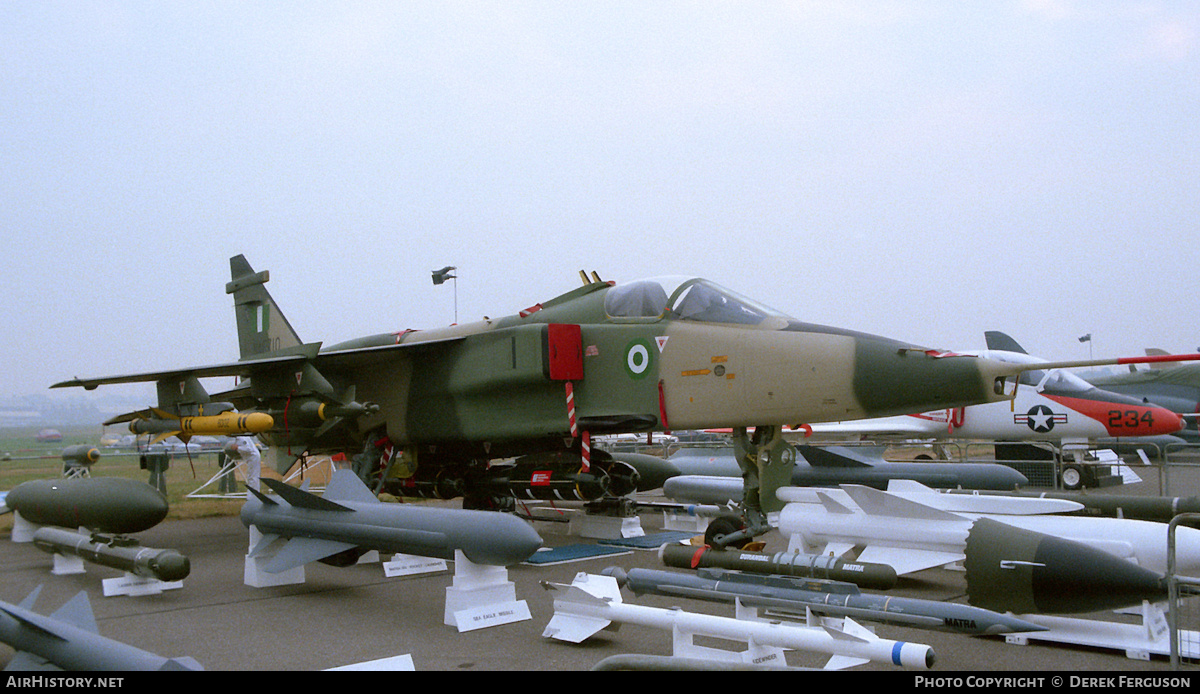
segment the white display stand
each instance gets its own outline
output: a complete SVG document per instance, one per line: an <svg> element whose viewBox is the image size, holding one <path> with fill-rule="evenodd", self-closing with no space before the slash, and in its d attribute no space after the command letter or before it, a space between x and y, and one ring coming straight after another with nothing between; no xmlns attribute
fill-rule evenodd
<svg viewBox="0 0 1200 694"><path fill-rule="evenodd" d="M1149 660L1151 655L1170 656L1170 636L1165 613L1160 605L1143 602L1140 624L1119 623L1100 620L1075 618L1046 615L1018 615L1022 619L1046 627L1048 631L1032 632L1006 635L1006 643L1025 646L1031 640L1045 641L1124 651L1128 659ZM1200 633L1186 630L1180 632L1179 646L1181 658L1200 658Z"/></svg>
<svg viewBox="0 0 1200 694"><path fill-rule="evenodd" d="M460 550L455 550L455 571L452 585L446 588L444 623L463 632L532 619L525 600L516 600L514 582L508 581L507 567L481 565L470 562Z"/></svg>
<svg viewBox="0 0 1200 694"><path fill-rule="evenodd" d="M410 653L397 656L330 668L325 671L415 671L415 667Z"/></svg>
<svg viewBox="0 0 1200 694"><path fill-rule="evenodd" d="M283 537L278 540L262 554L254 557L250 556L250 552L259 542L263 536L256 526L251 525L249 529L249 548L245 557L244 574L244 585L260 588L304 583L306 579L305 574L305 567L301 566L281 572L272 574L265 571L264 567L276 554L287 541Z"/></svg>
<svg viewBox="0 0 1200 694"><path fill-rule="evenodd" d="M40 526L24 519L18 511L13 511L13 525L10 538L13 543L28 543L33 541L33 535Z"/></svg>
<svg viewBox="0 0 1200 694"><path fill-rule="evenodd" d="M598 539L622 539L634 537L641 537L645 535L639 516L621 517L586 514L580 514L571 518L569 526L569 532L580 537Z"/></svg>
<svg viewBox="0 0 1200 694"><path fill-rule="evenodd" d="M179 589L183 587L183 581L162 581L158 579L142 577L126 572L122 577L103 579L102 584L104 597L123 596L133 596L156 595L166 590Z"/></svg>

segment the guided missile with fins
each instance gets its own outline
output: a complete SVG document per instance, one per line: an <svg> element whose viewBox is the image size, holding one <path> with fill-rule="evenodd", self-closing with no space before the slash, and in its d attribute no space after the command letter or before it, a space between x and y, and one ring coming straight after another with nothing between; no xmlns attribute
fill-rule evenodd
<svg viewBox="0 0 1200 694"><path fill-rule="evenodd" d="M263 482L280 496L275 498L250 489L251 494L241 512L241 520L247 527L256 526L264 536L249 553L251 557L264 555L278 539L285 539L287 544L263 567L267 573L277 573L315 561L330 563L351 563L369 549L448 559L459 549L469 561L479 564L507 566L526 560L542 545L542 539L525 520L497 512L434 508L412 504L381 503L352 470L342 469L334 472L323 496L318 496L276 480L264 478Z"/></svg>
<svg viewBox="0 0 1200 694"><path fill-rule="evenodd" d="M5 669L12 670L56 669L78 671L124 671L203 670L202 666L191 657L167 658L99 635L94 616L86 592L81 592L52 614L48 616L32 612L33 605L41 589L40 585L18 605L0 601L0 639L17 651Z"/></svg>
<svg viewBox="0 0 1200 694"><path fill-rule="evenodd" d="M45 552L74 555L100 565L125 571L137 576L169 582L185 579L190 571L190 560L176 550L142 547L128 537L77 533L66 529L53 527L41 527L33 533L33 544Z"/></svg>
<svg viewBox="0 0 1200 694"><path fill-rule="evenodd" d="M1036 609L1073 613L1128 606L1166 598L1166 589L1157 565L1165 565L1166 525L1142 521L1050 515L1025 515L989 516L952 513L877 490L847 485L843 488L854 504L842 504L832 495L819 494L821 504L789 502L780 514L779 530L790 537L793 549L841 555L853 547L864 546L857 559L891 565L901 574L962 561L975 596L970 604L1000 611L1026 612ZM1200 565L1200 530L1179 526L1176 537L1179 573L1192 576ZM999 581L1008 588L991 592L986 586Z"/></svg>
<svg viewBox="0 0 1200 694"><path fill-rule="evenodd" d="M142 481L113 477L82 477L26 481L7 493L2 512L15 511L23 520L33 524L73 528L83 527L100 532L120 534L136 533L153 527L164 519L168 511L168 501L160 491Z"/></svg>
<svg viewBox="0 0 1200 694"><path fill-rule="evenodd" d="M835 557L794 552L762 553L728 548L721 550L705 546L698 547L675 544L665 544L660 547L659 556L664 565L676 568L700 569L705 568L721 568L761 574L789 576L833 580L876 589L889 589L895 587L898 577L895 569L888 565L863 563Z"/></svg>
<svg viewBox="0 0 1200 694"><path fill-rule="evenodd" d="M761 576L717 569L701 569L695 574L636 568L626 571L617 567L610 567L602 572L613 577L636 595L648 594L683 597L728 603L740 600L743 605L797 611L802 617L806 609L821 614L928 629L978 635L992 635L1019 632L1043 631L1047 628L1015 617L979 607L938 601L861 593L855 585L842 582L775 576Z"/></svg>
<svg viewBox="0 0 1200 694"><path fill-rule="evenodd" d="M849 618L843 619L840 628L818 618L819 627L751 619L733 618L624 603L616 579L610 576L579 573L570 586L544 582L542 586L559 594L554 600L554 615L543 632L543 637L578 643L613 624L629 623L672 631L675 635L688 634L742 642L763 646L825 653L833 656L824 668L839 669L874 661L914 669L929 669L936 660L933 650L927 645L879 638Z"/></svg>
<svg viewBox="0 0 1200 694"><path fill-rule="evenodd" d="M130 420L129 429L134 434L155 434L154 444L174 435L185 441L193 435L230 436L264 433L274 427L274 419L271 415L260 412L241 413L228 411L215 415L189 416L178 416L153 407L148 413L144 412Z"/></svg>

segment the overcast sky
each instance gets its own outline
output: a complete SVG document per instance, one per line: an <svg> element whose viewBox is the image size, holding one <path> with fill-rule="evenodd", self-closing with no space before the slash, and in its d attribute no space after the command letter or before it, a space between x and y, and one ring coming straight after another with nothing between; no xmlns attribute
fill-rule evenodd
<svg viewBox="0 0 1200 694"><path fill-rule="evenodd" d="M1079 0L792 2L558 2L318 2L9 0L0 4L0 223L6 242L0 272L4 325L0 394L44 393L59 380L221 362L237 358L227 258L240 253L272 276L268 287L304 340L331 343L366 334L446 325L454 320L454 285L432 286L430 270L458 265L457 302L460 322L511 313L579 286L580 268L620 282L663 273L702 275L799 318L949 349L980 348L985 330L1008 331L1034 353L1052 359L1087 358L1086 333L1096 356L1136 355L1151 346L1183 353L1200 347L1198 274L1200 202L1200 6L1193 2Z"/></svg>

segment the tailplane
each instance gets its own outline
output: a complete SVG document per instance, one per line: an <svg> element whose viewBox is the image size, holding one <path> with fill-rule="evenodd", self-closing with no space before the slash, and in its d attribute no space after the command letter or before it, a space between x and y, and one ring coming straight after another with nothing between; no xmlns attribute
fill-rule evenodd
<svg viewBox="0 0 1200 694"><path fill-rule="evenodd" d="M299 346L303 343L264 286L269 279L269 271L255 272L242 254L230 259L231 280L226 286L226 293L233 294L238 331L240 358L244 359Z"/></svg>

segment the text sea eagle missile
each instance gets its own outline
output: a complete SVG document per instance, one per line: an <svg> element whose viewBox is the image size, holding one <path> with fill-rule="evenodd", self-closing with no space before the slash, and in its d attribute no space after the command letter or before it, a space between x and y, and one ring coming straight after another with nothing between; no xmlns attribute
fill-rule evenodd
<svg viewBox="0 0 1200 694"><path fill-rule="evenodd" d="M322 497L269 478L261 480L280 496L274 498L253 490L241 512L241 520L247 527L255 525L264 536L249 553L251 557L264 555L277 540L284 539L286 544L263 569L269 573L278 573L313 561L355 559L365 551L374 550L448 559L453 559L458 549L473 563L506 566L528 559L542 544L542 539L527 522L513 516L493 512L438 508L409 504L381 503L352 471L344 469L334 472Z"/></svg>

